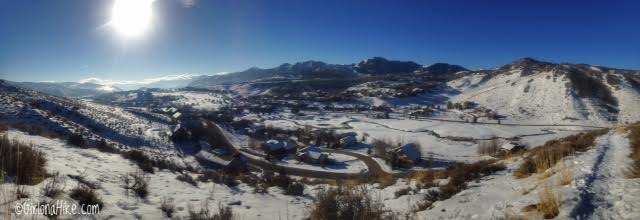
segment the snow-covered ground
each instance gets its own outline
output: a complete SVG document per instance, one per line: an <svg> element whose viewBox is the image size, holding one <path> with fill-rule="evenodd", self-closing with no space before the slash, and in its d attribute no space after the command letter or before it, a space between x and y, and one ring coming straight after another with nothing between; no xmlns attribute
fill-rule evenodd
<svg viewBox="0 0 640 220"><path fill-rule="evenodd" d="M69 191L79 183L65 176L83 174L87 180L98 183L100 187L97 192L105 204L99 215L92 217L99 219L163 219L163 214L159 209L163 199L171 198L176 206L175 216L186 217L190 206L196 211L200 209L202 205L207 205L212 210L217 210L219 204L226 205L231 204L234 213L238 219L301 219L306 216L318 190L329 187L325 184L313 185L305 185L305 196L294 196L284 195L284 191L277 187L270 187L267 194L255 193L253 188L242 183L236 187L230 187L220 184L199 182L197 187L175 179L179 174L158 170L153 174L147 174L149 179L149 196L145 199L140 199L132 195L126 196L121 177L137 170L137 165L119 155L101 152L94 149L82 149L67 145L63 140L53 139L30 135L14 130L6 132L11 139L33 144L36 148L45 152L47 160L46 170L51 173L57 172L66 180L65 191L58 199L64 201L68 204L77 204L68 196ZM15 185L8 183L0 183L0 216L9 218L26 219L41 219L45 217L36 215L14 215L14 205L33 202L34 206L39 201L46 199L40 192L47 180L37 185L24 187L31 197L27 199L14 200ZM409 213L413 203L421 198L422 194L408 195L396 198L394 192L415 183L400 180L396 183L381 189L378 184L362 184L372 192L372 197L381 201L392 212L402 214ZM334 155L333 158L344 161L352 161L352 157ZM83 216L60 216L64 218L78 218Z"/></svg>
<svg viewBox="0 0 640 220"><path fill-rule="evenodd" d="M28 135L24 133L15 131L8 131L9 137L27 143L33 143L36 148L46 152L47 163L46 170L52 173L59 172L61 176L84 174L88 180L99 183L101 188L97 190L105 204L98 218L133 219L140 217L144 219L161 219L163 214L159 209L163 197L173 198L176 206L176 216L187 216L189 205L198 211L203 203L207 202L211 210L217 210L219 203L225 205L238 201L242 204L231 206L239 219L300 219L305 215L308 205L312 203L311 197L305 196L288 196L283 194L281 189L274 187L270 188L268 194L254 193L252 188L244 184L231 188L224 185L212 183L200 183L198 187L176 180L177 174L166 171L158 171L154 174L148 174L150 194L147 199L137 199L134 195L126 196L121 177L137 170L136 165L116 154L103 153L93 149L82 149L69 146L60 140ZM45 198L40 192L45 182L25 188L31 195L31 199L36 203ZM13 205L28 201L23 199L18 201L0 204L0 216L7 216L13 212ZM60 198L70 204L75 204L75 201L68 197L68 192L78 184L73 180L65 177L67 182L64 195ZM0 194L4 198L12 198L15 187L11 184L2 183L0 187ZM315 195L313 189L309 186L306 190L306 194ZM33 219L35 216L16 216L22 219ZM36 218L44 218L42 215Z"/></svg>
<svg viewBox="0 0 640 220"><path fill-rule="evenodd" d="M402 143L417 142L428 155L422 155L440 159L460 161L475 161L482 158L477 155L477 143L461 140L465 139L482 141L494 138L507 139L520 138L519 142L530 147L540 146L547 141L592 129L578 126L522 126L490 124L476 124L433 120L397 119L377 119L365 117L361 114L345 114L334 113L323 116L315 115L309 115L301 117L294 117L290 115L275 115L264 119L264 125L290 130L294 130L308 125L319 128L335 128L338 133L355 132L358 136L358 140L365 139L367 143L375 139L385 139L395 142ZM366 152L366 148L357 150Z"/></svg>
<svg viewBox="0 0 640 220"><path fill-rule="evenodd" d="M201 110L215 110L224 105L226 101L221 95L214 93L207 92L189 91L177 91L173 92L152 92L153 96L162 97L168 96L176 98L172 103L178 106L190 106L196 109Z"/></svg>
<svg viewBox="0 0 640 220"><path fill-rule="evenodd" d="M538 203L538 193L548 185L561 199L560 213L555 219L640 219L640 179L625 179L623 172L630 161L628 157L630 151L628 140L622 132L613 131L598 138L594 147L584 153L580 153L573 157L568 157L549 171L551 174L547 177L537 174L526 178L516 179L512 174L513 170L522 162L517 158L506 161L508 169L469 184L469 187L448 200L436 202L433 208L418 213L419 217L433 219L497 219L512 216L525 216L537 219L542 218L541 214L533 212L520 213L524 207ZM570 174L574 179L569 185L562 185L558 182L563 172L562 169L571 169Z"/></svg>
<svg viewBox="0 0 640 220"><path fill-rule="evenodd" d="M301 162L292 157L287 157L282 160L277 162L276 164L289 167L301 168L309 170L315 170L332 172L347 173L365 173L368 169L365 163L354 157L342 154L328 154L329 159L334 160L335 164L327 165L323 166Z"/></svg>

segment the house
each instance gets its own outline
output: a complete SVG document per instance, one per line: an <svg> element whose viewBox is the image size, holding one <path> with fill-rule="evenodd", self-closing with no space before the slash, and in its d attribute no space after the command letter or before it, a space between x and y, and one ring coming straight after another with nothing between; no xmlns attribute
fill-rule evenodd
<svg viewBox="0 0 640 220"><path fill-rule="evenodd" d="M327 164L329 161L328 155L321 152L323 151L319 148L314 146L308 146L298 151L296 155L297 159L304 162L314 164Z"/></svg>
<svg viewBox="0 0 640 220"><path fill-rule="evenodd" d="M410 112L409 115L412 117L418 118L419 117L429 117L433 114L433 110L432 110L428 108L424 108L426 109L421 109Z"/></svg>
<svg viewBox="0 0 640 220"><path fill-rule="evenodd" d="M262 145L264 151L268 154L272 154L281 155L289 153L294 153L296 150L298 146L294 142L286 141L280 141L271 139L266 142Z"/></svg>

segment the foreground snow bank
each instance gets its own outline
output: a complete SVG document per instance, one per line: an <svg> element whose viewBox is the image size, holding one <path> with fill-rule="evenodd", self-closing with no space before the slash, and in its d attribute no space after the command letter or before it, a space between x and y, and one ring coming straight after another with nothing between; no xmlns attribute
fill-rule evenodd
<svg viewBox="0 0 640 220"><path fill-rule="evenodd" d="M271 187L268 194L254 193L252 188L244 184L231 188L224 185L209 183L200 183L198 187L176 180L177 174L166 171L158 171L154 174L149 174L149 189L150 193L147 199L138 199L132 195L126 196L122 184L121 177L137 169L136 165L116 154L103 153L93 149L85 149L75 148L67 145L61 140L29 135L21 132L12 130L8 132L10 138L27 143L32 143L37 148L45 152L48 160L46 169L51 173L58 172L67 179L65 192L60 199L65 200L69 204L75 204L75 200L69 199L68 192L79 183L66 177L69 174L73 175L84 174L87 180L100 183L101 188L97 190L105 205L97 218L130 219L135 219L139 217L146 219L161 219L163 215L159 208L163 198L173 198L176 206L175 216L188 216L189 205L196 210L200 209L201 205L207 203L211 210L217 210L219 203L225 205L232 203L233 211L239 219L276 219L280 218L299 219L304 216L308 206L312 203L311 197L307 196L296 197L284 195L278 187ZM24 215L14 216L13 205L28 200L24 199L7 203L0 204L0 216L10 216L22 219L31 219L37 216ZM25 187L32 201L40 201L46 198L40 194L45 181L38 185ZM4 198L12 198L15 186L4 182L0 187L0 196ZM310 189L305 189L306 194L315 195L314 191Z"/></svg>

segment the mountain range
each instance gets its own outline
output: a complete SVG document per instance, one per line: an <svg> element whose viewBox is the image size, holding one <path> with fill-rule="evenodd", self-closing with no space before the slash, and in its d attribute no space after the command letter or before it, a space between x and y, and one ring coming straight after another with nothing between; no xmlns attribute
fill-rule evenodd
<svg viewBox="0 0 640 220"><path fill-rule="evenodd" d="M255 67L244 71L237 72L221 75L204 77L203 79L192 82L188 87L201 88L211 88L217 85L224 85L251 82L270 80L306 80L319 79L342 78L354 78L370 76L410 74L427 74L438 75L451 74L468 70L462 66L443 63L438 63L428 66L424 66L411 61L400 61L390 60L380 57L373 57L354 64L328 64L323 62L310 60L293 64L286 63L274 68L270 68L264 69Z"/></svg>
<svg viewBox="0 0 640 220"><path fill-rule="evenodd" d="M516 86L523 77L533 81L537 78L549 78L555 80L562 75L562 82L568 82L572 85L563 85L576 97L599 99L610 108L617 106L619 98L614 94L622 88L629 88L640 92L640 74L634 70L627 70L583 64L554 63L528 58L520 59L493 70L469 70L459 65L444 63L437 63L429 65L422 65L414 62L389 60L381 57L373 57L354 64L330 64L312 60L290 64L286 63L273 68L251 68L243 71L212 75L176 75L138 81L117 81L92 78L74 82L9 82L15 85L58 96L69 97L80 97L100 95L107 93L145 88L181 88L247 90L256 91L250 94L258 94L270 90L279 91L283 88L299 88L290 84L294 82L310 82L333 80L337 82L327 87L325 83L320 86L303 86L301 90L331 89L346 90L361 83L383 79L408 80L415 84L427 79L439 78L441 82L457 83L462 82L467 83L458 87L466 89L478 89L490 84L494 79L508 76L513 79L503 83ZM536 83L529 82L520 90L533 91ZM552 85L549 81L545 86Z"/></svg>

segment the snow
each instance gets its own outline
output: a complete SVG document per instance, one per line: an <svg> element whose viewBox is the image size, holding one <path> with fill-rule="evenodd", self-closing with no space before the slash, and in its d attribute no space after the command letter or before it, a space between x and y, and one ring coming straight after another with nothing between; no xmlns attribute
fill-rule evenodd
<svg viewBox="0 0 640 220"><path fill-rule="evenodd" d="M102 188L96 190L102 198L105 204L98 218L127 219L134 219L138 216L142 216L146 219L163 219L163 214L159 209L161 201L164 197L173 198L176 205L176 216L188 216L188 207L191 206L195 209L199 209L202 204L206 202L211 210L217 210L218 203L225 205L237 201L241 201L241 205L232 205L233 210L240 219L276 219L280 218L299 219L306 215L305 211L313 201L310 197L306 196L297 197L284 195L282 190L276 187L270 188L268 194L253 193L253 188L243 184L233 188L218 184L210 183L200 183L198 187L176 180L177 174L166 171L158 171L154 174L149 174L149 188L150 194L147 199L141 200L131 196L127 197L121 185L121 177L137 169L136 165L116 154L110 154L91 149L81 149L68 146L61 140L29 135L15 131L9 131L10 138L33 144L39 149L45 151L48 161L46 169L50 172L59 172L63 177L68 174L77 175L84 172L88 180L98 182ZM40 190L43 186L44 182L34 186L26 186L26 190L32 195L32 199L37 201L46 198L40 195ZM0 216L6 216L13 212L12 204L27 201L23 200L0 204ZM66 193L75 185L75 181L67 178L67 186L64 195L60 198L70 204L75 204L74 200L70 199ZM0 195L8 195L13 192L13 186L3 182L0 186ZM316 191L307 186L306 193L314 195ZM18 216L24 219L32 219L32 216Z"/></svg>
<svg viewBox="0 0 640 220"><path fill-rule="evenodd" d="M625 179L624 171L628 166L631 161L628 157L630 153L629 141L622 132L611 131L608 135L598 138L596 146L587 152L576 158L575 162L577 169L575 176L576 180L576 185L567 195L568 204L563 213L569 213L568 217L575 218L610 219L640 219L640 181L637 179Z"/></svg>
<svg viewBox="0 0 640 220"><path fill-rule="evenodd" d="M177 99L170 102L173 104L179 106L190 106L196 109L201 110L215 110L222 106L226 104L226 100L224 99L222 95L216 93L193 91L174 91L172 92L168 91L163 92L152 92L153 96L161 97L165 97L167 96L176 98Z"/></svg>
<svg viewBox="0 0 640 220"><path fill-rule="evenodd" d="M566 75L555 72L542 72L522 77L518 74L500 74L492 77L483 83L481 74L467 76L448 82L449 86L456 88L459 92L450 96L452 102L472 101L481 105L498 111L500 115L507 116L507 119L523 123L555 124L572 123L578 123L594 125L608 125L612 123L607 121L608 113L594 100L578 97L572 93L570 85ZM637 94L633 95L633 88L625 84L619 91L612 90L617 98L622 99L620 103L625 110L621 110L618 117L634 121L640 120L640 115L635 111L631 111L632 107L640 107L638 101L634 102L629 99L637 99ZM566 121L573 118L579 121Z"/></svg>
<svg viewBox="0 0 640 220"><path fill-rule="evenodd" d="M640 111L637 110L640 109L640 91L633 89L629 82L625 81L618 89L610 85L611 90L615 96L618 100L618 108L620 112L618 116L618 121L623 124L632 123L640 120Z"/></svg>
<svg viewBox="0 0 640 220"><path fill-rule="evenodd" d="M359 173L366 172L368 168L365 163L354 157L347 155L336 153L327 153L329 159L333 160L336 163L332 164L321 165L317 164L311 164L299 161L293 155L289 155L281 160L275 162L276 165L287 167L291 167L305 169L309 170L324 171L338 173ZM248 153L242 154L245 156L260 160L264 160L264 156L257 156L261 153L255 151L250 154ZM314 150L311 150L307 152L320 154L321 153ZM243 149L246 151L251 151L247 149Z"/></svg>
<svg viewBox="0 0 640 220"><path fill-rule="evenodd" d="M418 213L418 218L441 219L497 219L504 218L510 214L525 214L520 211L526 206L538 203L538 192L547 185L560 196L561 200L560 214L554 219L640 219L640 179L625 179L623 172L631 160L627 157L630 152L628 140L623 133L612 131L610 133L597 138L595 146L583 153L568 157L554 167L550 169L550 176L546 177L542 174L535 174L527 178L517 179L512 175L513 170L518 167L522 160L517 158L504 161L509 169L470 183L468 188L446 200L435 202L433 208ZM563 186L559 184L561 169L575 169L574 180L571 184ZM524 215L536 219L541 218L540 214L533 212Z"/></svg>

